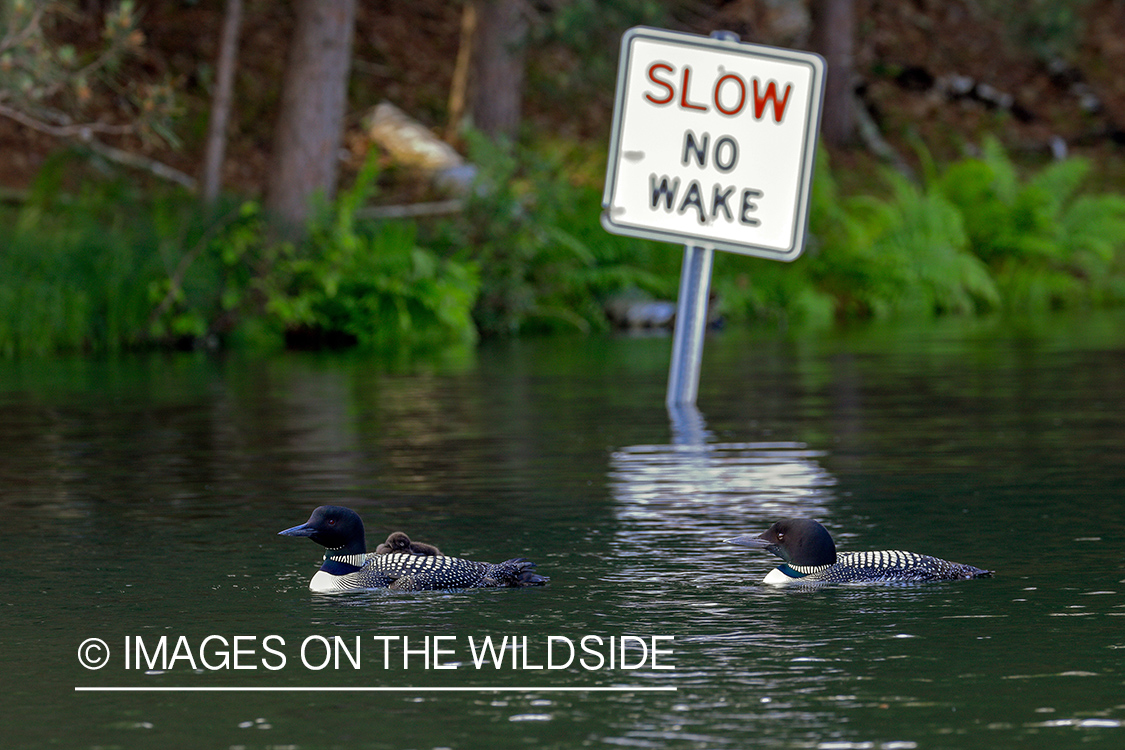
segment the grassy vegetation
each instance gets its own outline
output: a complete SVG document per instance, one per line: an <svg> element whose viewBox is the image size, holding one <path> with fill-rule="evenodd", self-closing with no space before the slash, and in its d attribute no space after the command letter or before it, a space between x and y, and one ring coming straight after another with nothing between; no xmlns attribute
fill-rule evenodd
<svg viewBox="0 0 1125 750"><path fill-rule="evenodd" d="M16 216L4 219L0 249L0 352L7 356L26 353L39 354L71 349L113 350L141 344L145 339L144 323L152 308L148 286L162 275L153 221L136 221L126 212L113 207L135 203L127 188L115 183L85 189L63 204L57 187L66 165L61 157L47 165L24 208Z"/></svg>
<svg viewBox="0 0 1125 750"><path fill-rule="evenodd" d="M64 158L46 168L32 196L0 233L0 351L7 356L68 350L99 352L150 346L207 346L230 342L253 347L360 345L396 349L463 344L474 341L477 334L470 315L480 287L475 263L421 247L413 223L357 223L355 210L369 198L375 175L372 159L351 188L317 214L302 241L294 242L275 237L259 205L250 201L204 212L193 197L176 191L154 196L124 182L93 182L63 204L57 186L67 166Z"/></svg>
<svg viewBox="0 0 1125 750"><path fill-rule="evenodd" d="M244 201L206 212L186 193L148 193L124 181L98 181L64 194L65 155L47 164L29 200L3 221L0 241L0 351L4 356L224 343L244 347L354 345L400 351L473 343L477 336L561 330L597 331L609 328L603 306L615 294L675 298L681 253L678 247L608 235L599 225L600 191L595 179L582 179L573 153L519 153L478 142L472 158L486 167L463 215L439 224L358 221L355 211L370 198L375 179L374 159L336 201L321 208L301 242L276 238L257 204ZM713 285L728 320L771 320L786 324L824 326L849 318L1032 311L1125 303L1125 196L1081 192L1091 165L1076 158L1050 164L1025 177L995 143L987 143L981 157L928 168L920 185L888 172L880 196L842 196L824 158L814 185L810 245L792 265L722 253L717 256Z"/></svg>

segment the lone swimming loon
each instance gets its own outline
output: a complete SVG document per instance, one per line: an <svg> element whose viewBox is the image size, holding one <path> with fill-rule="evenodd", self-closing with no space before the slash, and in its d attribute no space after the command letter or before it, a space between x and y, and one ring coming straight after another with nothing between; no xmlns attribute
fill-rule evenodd
<svg viewBox="0 0 1125 750"><path fill-rule="evenodd" d="M309 587L313 592L326 593L382 588L411 591L470 588L535 586L547 584L549 578L534 573L535 564L521 558L511 559L498 564L479 562L436 554L390 551L383 554L367 554L363 522L353 510L339 506L322 506L315 509L306 523L281 531L279 535L309 538L326 548L323 564L311 580ZM438 551L430 545L424 545L429 550Z"/></svg>
<svg viewBox="0 0 1125 750"><path fill-rule="evenodd" d="M776 522L765 532L757 536L747 535L728 539L729 543L750 547L763 548L783 559L784 563L768 573L762 582L774 584L825 582L915 582L992 577L990 571L925 555L896 550L837 553L831 534L819 523L813 519L791 518Z"/></svg>

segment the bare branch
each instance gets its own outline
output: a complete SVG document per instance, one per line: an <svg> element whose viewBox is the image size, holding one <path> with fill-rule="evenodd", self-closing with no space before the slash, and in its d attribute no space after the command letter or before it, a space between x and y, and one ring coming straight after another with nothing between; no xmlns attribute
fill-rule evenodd
<svg viewBox="0 0 1125 750"><path fill-rule="evenodd" d="M397 219L451 214L461 212L465 207L465 201L460 199L449 199L451 200L385 206L371 206L359 208L355 213L357 218L381 220L386 219Z"/></svg>
<svg viewBox="0 0 1125 750"><path fill-rule="evenodd" d="M33 129L55 137L74 140L84 144L103 157L123 165L147 171L163 179L179 184L193 192L196 188L196 180L183 172L163 163L147 157L110 146L95 139L94 134L119 135L132 133L134 129L130 126L105 124L97 122L67 125L53 125L33 117L22 111L0 103L0 115Z"/></svg>
<svg viewBox="0 0 1125 750"><path fill-rule="evenodd" d="M147 171L158 177L177 183L190 191L195 191L197 187L197 180L183 172L163 163L141 155L125 151L105 144L95 139L91 138L83 142L99 155L123 165Z"/></svg>
<svg viewBox="0 0 1125 750"><path fill-rule="evenodd" d="M89 141L95 133L110 135L125 135L133 132L134 127L125 125L114 125L98 122L76 124L58 125L52 124L32 116L21 110L0 103L0 115L8 118L25 126L55 137L77 139L84 142Z"/></svg>
<svg viewBox="0 0 1125 750"><path fill-rule="evenodd" d="M113 76L104 74L113 70L114 64L140 49L145 36L137 26L132 2L123 2L106 14L101 44L94 50L93 58L82 64L73 46L54 41L44 32L49 20L58 15L84 21L76 10L57 0L31 0L13 4L0 31L0 108L0 115L33 129L57 137L89 142L93 134L116 135L136 134L146 139L154 134L175 145L175 140L165 128L165 120L174 114L169 97L170 87L133 87L119 91ZM117 125L81 114L82 105L96 95L92 88L105 88L129 101L136 111L128 125Z"/></svg>
<svg viewBox="0 0 1125 750"><path fill-rule="evenodd" d="M45 11L45 6L37 6L34 11L27 24L18 34L13 34L11 28L0 41L0 52L6 51L24 43L32 36L40 32L40 20Z"/></svg>

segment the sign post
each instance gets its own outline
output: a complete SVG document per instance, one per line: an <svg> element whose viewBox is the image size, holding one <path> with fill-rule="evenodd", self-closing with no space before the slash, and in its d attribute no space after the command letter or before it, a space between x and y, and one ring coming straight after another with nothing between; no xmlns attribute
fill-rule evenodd
<svg viewBox="0 0 1125 750"><path fill-rule="evenodd" d="M794 260L804 248L825 70L823 58L811 53L741 43L731 32L717 32L708 37L637 26L623 35L602 216L603 227L613 233L685 244L667 399L668 405L695 403L714 249L786 261Z"/></svg>
<svg viewBox="0 0 1125 750"><path fill-rule="evenodd" d="M666 401L669 407L678 404L694 404L697 396L704 337L707 325L709 294L714 251L707 247L689 245L685 245L673 336L673 344Z"/></svg>

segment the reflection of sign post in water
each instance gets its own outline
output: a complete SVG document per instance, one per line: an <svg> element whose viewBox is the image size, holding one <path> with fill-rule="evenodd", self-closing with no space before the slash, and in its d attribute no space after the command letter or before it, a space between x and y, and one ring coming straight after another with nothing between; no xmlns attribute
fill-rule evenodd
<svg viewBox="0 0 1125 750"><path fill-rule="evenodd" d="M609 232L686 244L667 397L669 405L695 402L714 249L788 261L796 258L803 250L808 219L807 214L825 72L824 60L815 54L741 43L733 33L717 32L710 38L637 26L623 36L603 207L602 223Z"/></svg>

